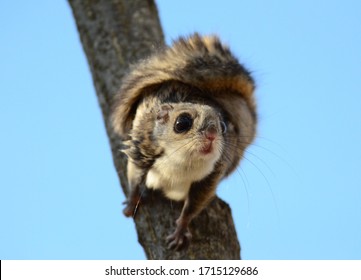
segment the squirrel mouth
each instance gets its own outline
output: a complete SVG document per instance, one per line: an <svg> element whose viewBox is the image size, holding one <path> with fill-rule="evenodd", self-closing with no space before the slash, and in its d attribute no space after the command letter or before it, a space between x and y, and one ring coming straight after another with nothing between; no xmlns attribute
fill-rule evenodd
<svg viewBox="0 0 361 280"><path fill-rule="evenodd" d="M206 143L201 147L200 152L205 155L210 154L213 150L213 146L211 141L208 143Z"/></svg>

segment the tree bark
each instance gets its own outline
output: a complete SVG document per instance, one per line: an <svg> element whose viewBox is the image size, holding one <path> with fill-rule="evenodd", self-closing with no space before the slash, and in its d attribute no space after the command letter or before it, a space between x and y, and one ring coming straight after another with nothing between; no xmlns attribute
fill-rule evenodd
<svg viewBox="0 0 361 280"><path fill-rule="evenodd" d="M113 99L121 84L121 80L128 68L129 64L147 56L156 48L164 44L164 40L156 6L153 0L69 0L81 40L90 68L111 146L114 162L123 190L127 196L128 183L126 177L126 158L120 151L121 140L115 135L110 123L110 115ZM187 250L176 252L167 249L166 236L173 232L175 227L175 221L178 217L183 204L166 200L161 194L153 192L148 198L146 202L140 204L135 219L139 242L143 246L147 259L240 259L240 247L237 237L229 206L219 198L215 198L205 210L189 226L193 236L192 242Z"/></svg>

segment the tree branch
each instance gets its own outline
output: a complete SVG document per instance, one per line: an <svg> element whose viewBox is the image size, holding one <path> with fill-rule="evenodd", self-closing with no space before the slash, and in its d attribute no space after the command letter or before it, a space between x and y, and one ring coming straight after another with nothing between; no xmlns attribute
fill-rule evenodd
<svg viewBox="0 0 361 280"><path fill-rule="evenodd" d="M129 64L147 56L156 48L164 44L163 35L156 6L153 0L115 0L111 1L103 0L69 0L83 46L90 68L111 146L115 166L119 176L123 190L127 195L126 158L120 151L120 140L115 134L111 126L109 117L114 96L120 87L121 80L128 68ZM135 219L139 242L143 247L148 259L240 259L240 247L237 237L229 206L219 198L215 198L211 204L191 223L190 227L193 237L191 245L187 250L176 252L168 250L165 239L174 229L176 220L181 210L182 204L167 200L158 193L152 193L145 203L141 203Z"/></svg>

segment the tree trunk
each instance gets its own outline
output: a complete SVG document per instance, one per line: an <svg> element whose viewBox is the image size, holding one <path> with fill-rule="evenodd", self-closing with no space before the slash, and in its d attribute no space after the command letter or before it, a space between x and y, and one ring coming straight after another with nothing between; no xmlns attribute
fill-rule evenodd
<svg viewBox="0 0 361 280"><path fill-rule="evenodd" d="M120 140L115 134L110 123L110 110L112 106L113 98L120 86L121 80L128 68L129 64L147 56L156 48L164 43L163 35L159 20L156 6L153 0L112 0L69 0L80 36L83 47L87 57L110 142L114 162L123 190L127 195L126 158L120 151ZM135 220L139 242L143 247L148 259L240 259L240 247L237 237L229 206L219 198L215 198L207 208L189 226L193 236L192 242L188 249L178 252L168 250L165 239L175 229L175 221L179 215L182 207L181 203L169 201L157 193L152 193L145 203L140 204Z"/></svg>

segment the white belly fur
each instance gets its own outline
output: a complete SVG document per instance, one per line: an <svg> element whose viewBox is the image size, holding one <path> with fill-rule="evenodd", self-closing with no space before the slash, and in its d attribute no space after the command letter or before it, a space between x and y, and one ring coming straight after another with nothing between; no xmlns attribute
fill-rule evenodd
<svg viewBox="0 0 361 280"><path fill-rule="evenodd" d="M193 182L200 181L212 172L216 159L211 159L206 157L195 161L180 162L175 159L165 161L163 158L158 158L152 167L148 172L146 179L146 187L154 189L161 189L169 199L180 201L186 199L191 185Z"/></svg>

